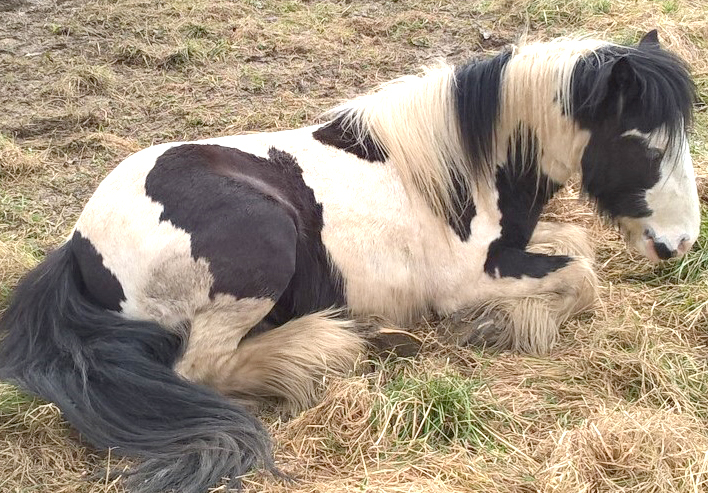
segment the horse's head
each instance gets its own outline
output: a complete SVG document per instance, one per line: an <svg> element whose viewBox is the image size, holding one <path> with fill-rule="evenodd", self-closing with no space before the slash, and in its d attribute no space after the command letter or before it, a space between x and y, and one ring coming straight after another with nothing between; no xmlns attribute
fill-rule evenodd
<svg viewBox="0 0 708 493"><path fill-rule="evenodd" d="M627 241L652 261L684 255L698 238L700 222L699 203L686 129L691 120L694 89L686 65L675 56L661 48L655 30L645 35L636 47L608 46L579 61L573 76L573 115L583 128L590 131L590 139L582 157L582 188L595 200L600 211L609 216L619 225Z"/></svg>

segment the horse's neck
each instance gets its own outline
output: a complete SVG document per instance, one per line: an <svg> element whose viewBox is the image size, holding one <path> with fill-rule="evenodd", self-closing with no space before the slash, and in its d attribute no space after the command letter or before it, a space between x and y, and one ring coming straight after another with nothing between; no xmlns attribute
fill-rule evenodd
<svg viewBox="0 0 708 493"><path fill-rule="evenodd" d="M500 111L496 135L498 152L506 155L506 145L520 128L532 133L537 144L539 166L542 172L558 183L565 183L573 173L579 172L583 152L590 138L590 131L580 129L571 115L569 98L571 94L570 83L574 66L578 60L597 44L579 42L569 44L535 44L521 48L507 63L501 84Z"/></svg>
<svg viewBox="0 0 708 493"><path fill-rule="evenodd" d="M590 140L590 132L579 128L572 119L564 116L560 112L544 121L540 119L529 122L510 116L506 122L502 121L497 132L496 163L507 163L511 154L518 153L522 154L516 158L523 160L524 164L516 163L517 167L531 167L538 166L541 173L557 183L563 184L569 180L571 176L581 171L581 161L584 150ZM520 126L527 136L520 138Z"/></svg>

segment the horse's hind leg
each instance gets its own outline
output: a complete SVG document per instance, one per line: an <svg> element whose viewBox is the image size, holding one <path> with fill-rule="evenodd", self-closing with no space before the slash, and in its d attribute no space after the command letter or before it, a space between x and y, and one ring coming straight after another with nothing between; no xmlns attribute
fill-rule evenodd
<svg viewBox="0 0 708 493"><path fill-rule="evenodd" d="M145 180L145 191L151 201L161 204L156 219L161 232L154 238L163 245L154 255L150 273L143 273L145 289L132 304L135 317L157 320L171 326L188 326L188 345L174 369L185 377L224 392L278 397L301 404L308 399L310 380L319 377L328 369L339 370L358 354L358 338L346 332L348 322L337 321L329 314L317 314L290 321L294 317L343 303L333 288L335 284L320 235L323 225L322 208L302 177L302 172L294 157L272 148L265 158L220 145L187 144L171 148L158 158ZM251 328L266 329L271 325L281 325L265 333L244 339ZM277 303L277 318L271 312Z"/></svg>
<svg viewBox="0 0 708 493"><path fill-rule="evenodd" d="M249 317L242 312L237 317L228 317L227 312L206 315L207 319L194 321L196 325L209 324L208 338L190 342L189 350L178 366L178 371L188 379L198 381L247 404L256 404L261 401L274 399L296 412L305 409L316 403L317 392L325 376L343 374L353 369L358 358L365 350L365 340L357 332L353 321L339 318L337 311L322 311L294 319L280 326L255 336L243 339L247 329L242 321L237 329L233 321L239 319L255 325L260 314L265 315L267 306L253 303Z"/></svg>
<svg viewBox="0 0 708 493"><path fill-rule="evenodd" d="M217 294L213 301L193 315L189 330L189 341L184 354L176 366L176 371L188 379L219 389L219 384L224 378L234 354L245 335L255 325L268 313L275 302L268 298L248 298L240 299L224 294Z"/></svg>
<svg viewBox="0 0 708 493"><path fill-rule="evenodd" d="M218 383L220 391L245 400L257 400L274 398L296 412L310 407L316 402L318 390L326 376L345 374L353 369L358 358L365 350L365 340L357 333L354 321L339 318L337 311L322 311L294 319L281 326L243 341L229 362L229 371L224 373L230 377Z"/></svg>
<svg viewBox="0 0 708 493"><path fill-rule="evenodd" d="M597 280L592 261L592 248L583 229L569 224L540 222L529 243L527 251L551 256L566 255L572 258L565 266L538 279L495 280L500 286L499 293L484 302L452 315L445 323L451 338L455 343L513 350L528 353L542 354L548 352L557 338L559 327L570 318L593 307L597 299ZM539 260L529 256L528 261Z"/></svg>

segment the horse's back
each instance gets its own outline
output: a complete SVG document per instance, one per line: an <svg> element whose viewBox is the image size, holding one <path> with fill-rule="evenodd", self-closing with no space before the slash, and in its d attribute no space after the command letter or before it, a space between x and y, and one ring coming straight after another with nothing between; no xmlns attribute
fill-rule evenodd
<svg viewBox="0 0 708 493"><path fill-rule="evenodd" d="M110 296L94 296L105 308L120 309L127 317L154 320L166 325L175 325L192 319L194 314L212 304L217 294L235 299L265 299L271 304L283 293L294 273L298 237L319 226L315 201L302 182L297 164L287 154L274 151L262 157L230 147L198 142L158 145L141 151L123 161L100 185L80 216L72 242L88 289L102 292L105 285L113 285Z"/></svg>

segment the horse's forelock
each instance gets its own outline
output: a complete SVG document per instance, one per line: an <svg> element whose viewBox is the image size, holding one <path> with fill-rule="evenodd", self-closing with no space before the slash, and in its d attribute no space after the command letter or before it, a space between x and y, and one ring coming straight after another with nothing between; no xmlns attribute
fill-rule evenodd
<svg viewBox="0 0 708 493"><path fill-rule="evenodd" d="M670 140L683 135L686 127L691 124L693 116L693 104L696 99L696 93L687 64L676 55L657 46L645 46L631 47L609 44L596 49L592 54L579 60L573 72L571 95L571 112L579 119L590 120L598 118L607 111L606 102L611 95L613 75L619 64L623 65L629 79L623 89L628 97L621 109L622 113L631 114L645 132L663 128L668 134ZM615 116L622 118L622 114Z"/></svg>

